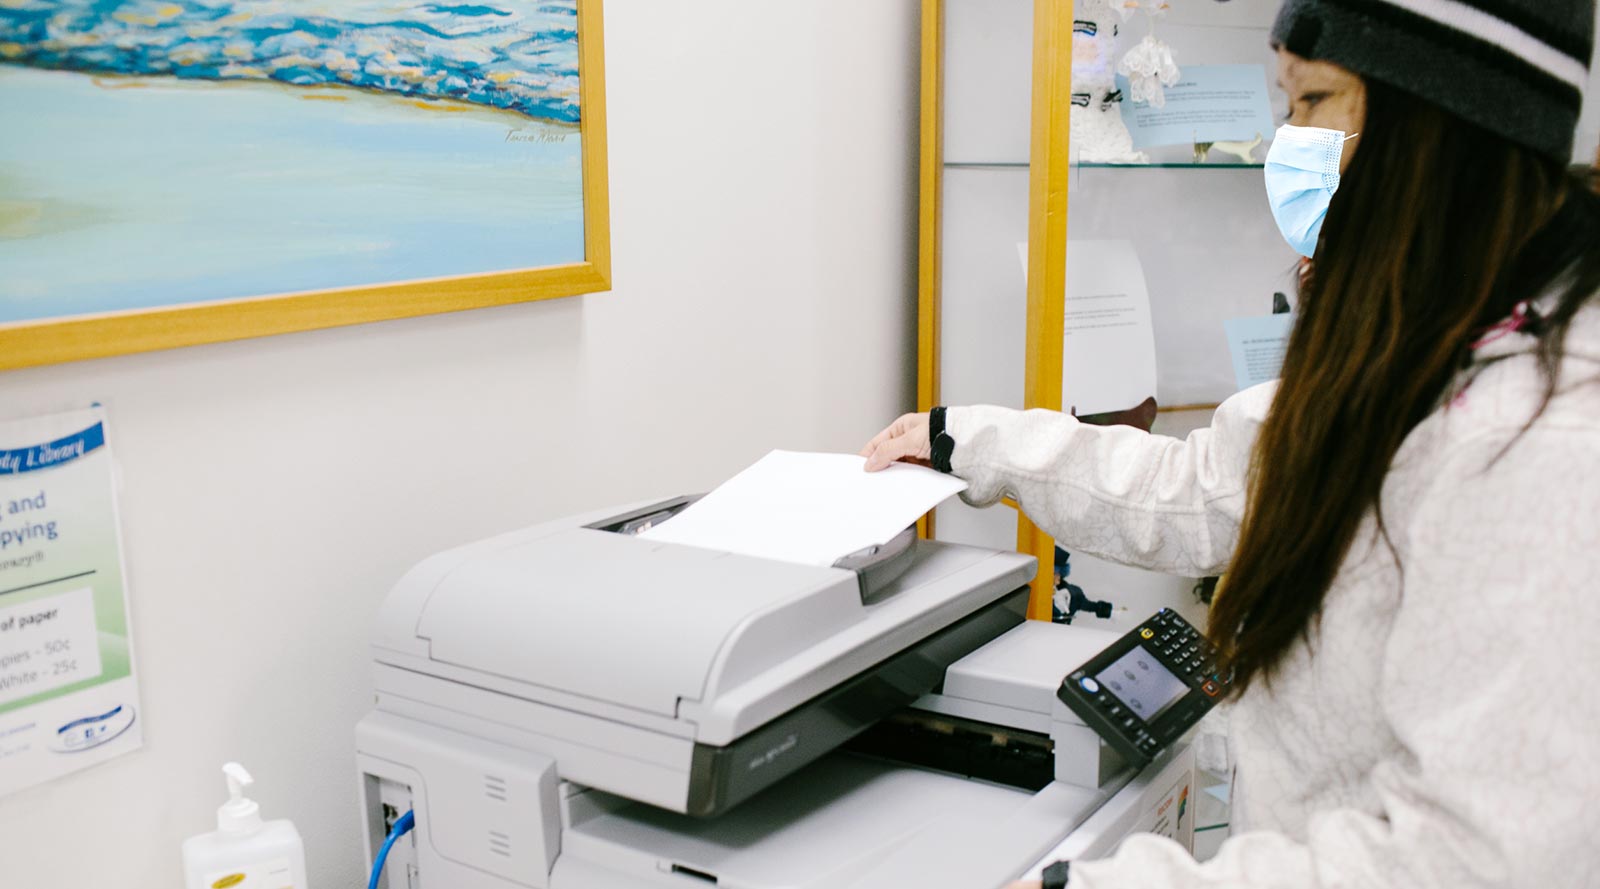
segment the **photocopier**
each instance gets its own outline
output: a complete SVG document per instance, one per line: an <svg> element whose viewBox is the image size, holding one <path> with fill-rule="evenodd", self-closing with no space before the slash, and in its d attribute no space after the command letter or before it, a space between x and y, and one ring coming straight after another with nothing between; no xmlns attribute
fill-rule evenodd
<svg viewBox="0 0 1600 889"><path fill-rule="evenodd" d="M1023 620L1035 559L1016 553L917 539L913 530L823 568L654 541L636 534L694 501L685 497L562 519L449 550L420 562L396 584L379 611L373 642L374 708L356 728L357 761L369 862L399 815L413 811L415 830L390 851L383 877L390 889L727 889L890 887L991 889L1013 879L1065 840L1085 854L1105 854L1131 828L1187 747L1183 737L1214 697L1181 621L1159 616L1124 640L1113 632Z"/></svg>

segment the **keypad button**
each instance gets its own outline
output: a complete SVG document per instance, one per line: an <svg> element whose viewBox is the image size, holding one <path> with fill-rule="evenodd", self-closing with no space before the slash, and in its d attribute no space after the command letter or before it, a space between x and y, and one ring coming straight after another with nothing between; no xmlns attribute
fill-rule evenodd
<svg viewBox="0 0 1600 889"><path fill-rule="evenodd" d="M1095 694L1100 691L1100 687L1097 681L1091 677L1083 677L1079 683L1080 687L1085 691L1091 694Z"/></svg>
<svg viewBox="0 0 1600 889"><path fill-rule="evenodd" d="M1111 717L1119 717L1125 713L1120 706L1113 705L1108 712Z"/></svg>

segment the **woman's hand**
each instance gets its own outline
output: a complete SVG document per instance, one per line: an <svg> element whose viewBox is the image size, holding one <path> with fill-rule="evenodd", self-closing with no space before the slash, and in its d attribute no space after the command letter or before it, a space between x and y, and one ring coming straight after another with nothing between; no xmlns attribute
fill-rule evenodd
<svg viewBox="0 0 1600 889"><path fill-rule="evenodd" d="M1005 889L1042 889L1042 881L1018 881L1008 885Z"/></svg>
<svg viewBox="0 0 1600 889"><path fill-rule="evenodd" d="M932 454L929 433L929 415L925 413L908 413L900 417L876 436L861 450L860 455L866 458L866 471L882 470L897 461L906 461L929 466Z"/></svg>

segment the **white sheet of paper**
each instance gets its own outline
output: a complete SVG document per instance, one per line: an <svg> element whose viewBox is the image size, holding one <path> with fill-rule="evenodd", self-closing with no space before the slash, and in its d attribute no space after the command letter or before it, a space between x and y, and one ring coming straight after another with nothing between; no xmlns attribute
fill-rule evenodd
<svg viewBox="0 0 1600 889"><path fill-rule="evenodd" d="M941 502L967 488L966 481L923 467L899 463L877 473L864 472L864 459L856 455L773 451L675 516L643 532L639 537L803 564L830 565L843 556L889 540Z"/></svg>
<svg viewBox="0 0 1600 889"><path fill-rule="evenodd" d="M1131 240L1069 240L1064 317L1062 411L1081 416L1130 409L1156 394L1157 374L1155 345L1149 295L1138 256ZM1018 250L1026 277L1027 244L1019 243Z"/></svg>

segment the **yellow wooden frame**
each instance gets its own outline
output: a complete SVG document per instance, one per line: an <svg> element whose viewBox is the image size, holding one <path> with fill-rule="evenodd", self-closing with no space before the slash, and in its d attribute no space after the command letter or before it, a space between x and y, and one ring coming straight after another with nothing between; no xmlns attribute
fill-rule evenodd
<svg viewBox="0 0 1600 889"><path fill-rule="evenodd" d="M1070 0L1035 0L1033 30L1033 70L1029 180L1029 210L1024 407L1059 410L1061 406L1062 331L1064 318L1070 142L1072 7ZM943 0L923 0L922 14L918 332L918 410L925 411L939 403L940 269L943 156ZM1053 592L1054 541L1018 511L1018 550L1036 556L1040 568L1031 584L1028 617L1050 621ZM924 534L933 535L932 516L923 523Z"/></svg>
<svg viewBox="0 0 1600 889"><path fill-rule="evenodd" d="M921 14L921 46L919 190L918 307L918 346L917 411L926 412L939 404L939 333L940 329L942 184L943 164L943 0L923 0ZM919 522L919 533L927 539L934 536L935 516L930 513Z"/></svg>
<svg viewBox="0 0 1600 889"><path fill-rule="evenodd" d="M147 351L575 295L609 289L611 280L601 0L578 0L580 119L585 260L577 263L515 271L465 275L219 301L202 304L0 324L0 370Z"/></svg>
<svg viewBox="0 0 1600 889"><path fill-rule="evenodd" d="M1035 0L1033 31L1033 71L1029 181L1029 209L1024 408L1061 409L1070 149L1071 69L1073 13L1071 0ZM1034 554L1040 563L1031 587L1028 617L1048 621L1052 616L1054 540L1018 511L1018 551Z"/></svg>

